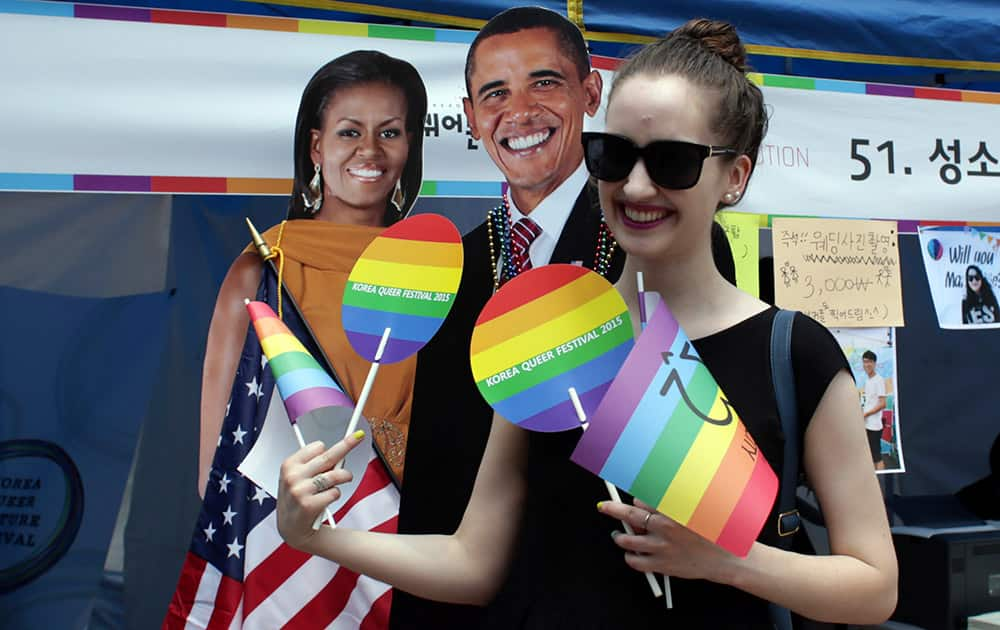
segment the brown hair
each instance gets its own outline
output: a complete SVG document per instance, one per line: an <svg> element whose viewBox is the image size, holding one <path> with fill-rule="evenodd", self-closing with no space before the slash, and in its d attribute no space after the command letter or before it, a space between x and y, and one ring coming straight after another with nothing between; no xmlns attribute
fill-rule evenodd
<svg viewBox="0 0 1000 630"><path fill-rule="evenodd" d="M767 129L767 118L761 90L744 75L748 70L745 49L734 27L729 23L701 18L690 20L661 39L644 47L622 64L616 73L608 99L613 99L616 88L628 78L637 75L678 75L701 87L718 92L718 107L709 127L720 136L722 144L750 157L752 168L756 165L759 148Z"/></svg>

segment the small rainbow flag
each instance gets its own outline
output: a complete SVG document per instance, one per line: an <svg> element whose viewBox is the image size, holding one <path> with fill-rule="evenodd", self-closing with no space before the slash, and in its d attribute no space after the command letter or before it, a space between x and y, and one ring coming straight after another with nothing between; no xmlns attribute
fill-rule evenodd
<svg viewBox="0 0 1000 630"><path fill-rule="evenodd" d="M778 478L661 298L652 317L591 420L590 425L570 459L635 496L700 535L737 555L745 556L758 535L772 507L778 487Z"/></svg>
<svg viewBox="0 0 1000 630"><path fill-rule="evenodd" d="M290 422L294 424L301 417L320 408L338 407L353 411L353 403L322 368L267 304L257 301L252 301L246 304L251 320L276 381L280 395L284 402Z"/></svg>
<svg viewBox="0 0 1000 630"><path fill-rule="evenodd" d="M601 276L580 266L555 264L537 268L521 274L501 288L488 302L478 318L471 340L471 368L481 394L500 415L526 429L549 432L578 428L580 424L567 391L572 386L578 391L582 406L587 413L595 409L633 346L633 331L627 308L619 293Z"/></svg>
<svg viewBox="0 0 1000 630"><path fill-rule="evenodd" d="M434 214L420 214L405 219L388 228L370 243L353 267L343 293L342 320L348 340L359 355L373 362L385 328L391 328L390 336L381 359L384 364L403 360L416 352L434 336L452 307L462 274L463 252L460 233L447 218Z"/></svg>

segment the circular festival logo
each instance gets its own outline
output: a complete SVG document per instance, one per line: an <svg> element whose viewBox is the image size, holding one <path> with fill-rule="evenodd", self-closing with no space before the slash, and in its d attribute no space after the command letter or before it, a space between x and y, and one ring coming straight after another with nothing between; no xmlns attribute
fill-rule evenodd
<svg viewBox="0 0 1000 630"><path fill-rule="evenodd" d="M932 259L936 261L941 259L944 249L941 243L938 239L932 239L927 243L927 248L928 252Z"/></svg>
<svg viewBox="0 0 1000 630"><path fill-rule="evenodd" d="M550 432L581 428L569 393L570 387L577 392L583 412L588 416L595 410L633 345L633 329L626 304L616 289L600 275L580 266L561 264L550 264L521 273L495 293L481 312L471 338L470 361L473 375L482 396L502 417L528 430Z"/></svg>
<svg viewBox="0 0 1000 630"><path fill-rule="evenodd" d="M73 543L81 525L84 506L84 490L78 469L66 452L56 444L41 440L25 439L0 442L0 547L3 551L0 567L0 594L10 592L43 574L64 556Z"/></svg>
<svg viewBox="0 0 1000 630"><path fill-rule="evenodd" d="M389 227L371 242L356 262L349 276L343 295L342 322L347 338L356 352L368 361L374 361L385 333L388 329L381 363L396 363L414 354L435 335L452 307L461 279L464 255L460 233L451 221L440 215L428 213L407 218Z"/></svg>

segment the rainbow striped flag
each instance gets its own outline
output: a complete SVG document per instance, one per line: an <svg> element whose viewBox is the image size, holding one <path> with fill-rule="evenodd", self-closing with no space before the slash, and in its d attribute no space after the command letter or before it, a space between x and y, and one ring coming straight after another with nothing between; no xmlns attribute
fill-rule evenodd
<svg viewBox="0 0 1000 630"><path fill-rule="evenodd" d="M579 266L554 263L520 274L501 288L484 307L476 323L470 349L472 371L481 394L500 415L526 429L547 432L567 430L580 426L567 390L575 387L587 414L596 409L633 345L633 330L626 305L614 287L598 274Z"/></svg>
<svg viewBox="0 0 1000 630"><path fill-rule="evenodd" d="M570 459L633 495L671 518L735 554L745 557L773 507L779 480L685 334L661 299L646 327L590 422Z"/></svg>
<svg viewBox="0 0 1000 630"><path fill-rule="evenodd" d="M462 274L463 252L460 233L447 218L434 214L422 214L407 218L388 228L371 242L356 262L349 276L343 296L342 321L349 343L361 357L373 361L385 328L391 328L391 333L380 362L391 363L400 361L415 353L433 337L440 327L454 302Z"/></svg>
<svg viewBox="0 0 1000 630"><path fill-rule="evenodd" d="M348 414L353 408L353 404L349 398L320 366L313 357L266 303L251 300L247 305L251 320L275 379L279 393L285 405L290 422L294 425L300 417L315 410L328 407L337 407L347 410Z"/></svg>

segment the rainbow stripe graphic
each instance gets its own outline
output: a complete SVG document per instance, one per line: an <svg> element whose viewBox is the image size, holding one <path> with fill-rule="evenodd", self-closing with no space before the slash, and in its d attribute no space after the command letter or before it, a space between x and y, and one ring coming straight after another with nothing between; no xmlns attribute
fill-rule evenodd
<svg viewBox="0 0 1000 630"><path fill-rule="evenodd" d="M207 27L405 41L470 44L483 20L384 7L379 10L404 19L451 25L451 28L441 28L362 23L320 19L255 15L253 3L249 3L245 14L120 6L41 0L0 0L0 14L42 15L54 17ZM46 173L0 172L0 190L50 191L86 191L277 195L285 196L291 193L292 180L287 178L251 178L153 175L124 175L117 173ZM873 83L755 73L748 73L748 79L761 86L812 91L992 104L1000 104L1000 93ZM807 51L791 48L748 45L747 50L756 56L811 57L851 62L996 71L1000 64L994 61L931 59L823 51ZM474 196L495 197L501 195L501 181L424 180L420 196ZM614 72L624 59L592 54L592 67ZM612 41L642 43L655 38L618 33L605 35ZM340 10L369 14L372 8L371 4L340 3ZM379 45L359 43L358 47ZM903 231L915 233L915 227Z"/></svg>
<svg viewBox="0 0 1000 630"><path fill-rule="evenodd" d="M400 361L415 353L434 336L452 307L462 274L463 252L460 233L447 218L434 214L423 214L410 217L390 227L370 243L356 263L349 276L343 296L342 322L349 341L359 355L373 361L385 328L392 328L381 362L387 363Z"/></svg>
<svg viewBox="0 0 1000 630"><path fill-rule="evenodd" d="M588 414L596 408L633 345L633 331L627 308L619 293L601 276L580 266L556 264L540 267L519 275L499 290L489 301L479 316L472 337L470 350L472 371L481 394L500 415L526 429L550 432L580 427L568 393L570 387L576 388L584 409Z"/></svg>
<svg viewBox="0 0 1000 630"><path fill-rule="evenodd" d="M288 178L265 178L135 175L101 174L29 173L0 172L0 190L115 192L223 194L287 196L292 192L293 181ZM502 182L484 181L423 180L419 196L424 197L440 196L449 197L499 197L502 193Z"/></svg>
<svg viewBox="0 0 1000 630"><path fill-rule="evenodd" d="M594 416L570 459L637 497L692 530L737 555L745 556L759 533L773 505L779 483L776 476L664 302L660 299L652 317Z"/></svg>
<svg viewBox="0 0 1000 630"><path fill-rule="evenodd" d="M246 304L251 320L276 381L280 396L283 400L291 423L295 424L299 418L317 409L328 407L341 407L348 411L353 410L352 401L335 383L267 304L255 300Z"/></svg>

